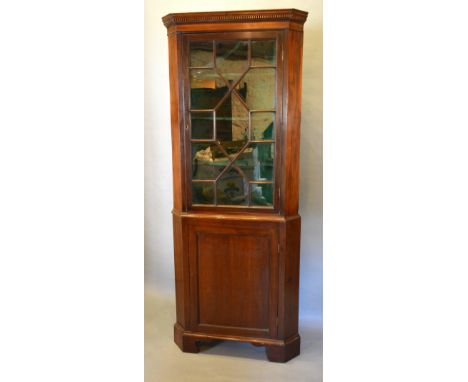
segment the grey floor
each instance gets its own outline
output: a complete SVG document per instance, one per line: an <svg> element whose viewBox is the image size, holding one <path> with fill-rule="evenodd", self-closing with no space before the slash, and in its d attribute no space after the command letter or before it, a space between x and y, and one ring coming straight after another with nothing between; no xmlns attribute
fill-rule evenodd
<svg viewBox="0 0 468 382"><path fill-rule="evenodd" d="M145 382L161 382L210 381L231 382L250 381L254 382L269 381L297 381L317 382L322 381L322 322L301 320L300 324L301 346L301 355L284 364L280 364L268 362L263 347L255 347L249 344L232 342L223 342L196 354L182 353L173 341L173 325L175 321L175 314L174 297L170 295L163 295L155 291L146 289L145 294Z"/></svg>

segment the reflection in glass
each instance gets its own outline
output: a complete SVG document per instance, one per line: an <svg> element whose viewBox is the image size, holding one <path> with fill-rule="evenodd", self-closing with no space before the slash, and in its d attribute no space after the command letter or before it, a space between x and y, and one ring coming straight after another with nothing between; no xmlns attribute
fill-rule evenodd
<svg viewBox="0 0 468 382"><path fill-rule="evenodd" d="M214 180L229 162L228 158L223 153L214 143L204 143L192 142L192 179L205 180Z"/></svg>
<svg viewBox="0 0 468 382"><path fill-rule="evenodd" d="M213 112L191 112L191 133L192 139L213 139Z"/></svg>
<svg viewBox="0 0 468 382"><path fill-rule="evenodd" d="M248 203L247 196L248 195L247 184L245 181L243 176L235 169L231 167L217 182L217 192L218 204L227 205L245 205Z"/></svg>
<svg viewBox="0 0 468 382"><path fill-rule="evenodd" d="M190 108L192 183L192 204L235 206L273 206L275 142L276 116L275 106L276 94L276 40L242 41L191 41L190 46ZM236 82L235 90L231 87ZM251 66L249 70L249 56Z"/></svg>
<svg viewBox="0 0 468 382"><path fill-rule="evenodd" d="M275 52L276 48L276 40L261 40L257 41L251 41L251 66L272 66L276 64L276 56Z"/></svg>
<svg viewBox="0 0 468 382"><path fill-rule="evenodd" d="M190 71L190 88L191 109L214 109L224 95L228 92L228 88L225 83L214 70L206 69L194 69Z"/></svg>
<svg viewBox="0 0 468 382"><path fill-rule="evenodd" d="M213 67L213 41L192 41L190 44L190 67Z"/></svg>
<svg viewBox="0 0 468 382"><path fill-rule="evenodd" d="M240 81L236 88L240 93L250 110L261 109L274 109L275 105L276 83L276 70L273 68L253 68L255 69L250 69Z"/></svg>
<svg viewBox="0 0 468 382"><path fill-rule="evenodd" d="M257 206L273 206L273 184L269 183L265 184L257 184L253 183L251 186L251 204Z"/></svg>
<svg viewBox="0 0 468 382"><path fill-rule="evenodd" d="M248 41L221 41L216 43L216 66L224 78L229 81L235 81L242 75L247 68L248 50Z"/></svg>
<svg viewBox="0 0 468 382"><path fill-rule="evenodd" d="M192 182L192 198L193 204L214 204L214 183L210 182Z"/></svg>
<svg viewBox="0 0 468 382"><path fill-rule="evenodd" d="M237 153L244 145L247 141L248 137L249 117L248 111L242 103L239 96L232 92L231 94L216 111L216 130L217 134L216 139L220 141L221 145L231 154Z"/></svg>
<svg viewBox="0 0 468 382"><path fill-rule="evenodd" d="M265 181L272 181L274 173L274 143L255 143L249 145L239 156L234 163L236 165L243 171L248 180Z"/></svg>
<svg viewBox="0 0 468 382"><path fill-rule="evenodd" d="M255 112L251 114L251 123L252 133L251 140L273 140L274 138L275 112Z"/></svg>

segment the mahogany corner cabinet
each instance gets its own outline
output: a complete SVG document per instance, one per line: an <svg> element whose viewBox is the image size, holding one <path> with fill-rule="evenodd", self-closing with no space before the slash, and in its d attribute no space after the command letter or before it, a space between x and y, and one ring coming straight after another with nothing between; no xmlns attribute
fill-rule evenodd
<svg viewBox="0 0 468 382"><path fill-rule="evenodd" d="M177 321L174 327L174 340L183 352L197 353L201 343L226 340L246 342L266 348L267 359L276 362L285 362L300 354L300 337L298 331L298 306L300 239L300 218L298 210L303 25L308 13L294 9L271 10L167 14L163 19L168 32L174 205L173 220Z"/></svg>

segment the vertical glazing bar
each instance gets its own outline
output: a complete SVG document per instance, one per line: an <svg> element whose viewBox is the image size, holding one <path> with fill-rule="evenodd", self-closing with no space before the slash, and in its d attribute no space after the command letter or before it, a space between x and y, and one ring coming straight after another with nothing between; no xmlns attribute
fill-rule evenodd
<svg viewBox="0 0 468 382"><path fill-rule="evenodd" d="M252 114L250 110L249 110L248 129L248 141L250 142L252 139L252 127L251 129L252 124L251 122L252 118Z"/></svg>
<svg viewBox="0 0 468 382"><path fill-rule="evenodd" d="M249 180L244 177L244 180L248 181L247 182L247 188L248 188L247 192L247 196L248 200L247 199L247 204L250 208L251 204L251 186L249 182ZM248 48L247 65L249 69L251 66L251 41L249 38L248 43ZM251 124L251 118L252 118L250 110L247 108L249 110L248 131L248 141L249 143L252 138ZM244 105L247 106L247 104Z"/></svg>
<svg viewBox="0 0 468 382"><path fill-rule="evenodd" d="M212 58L212 63L214 69L216 66L216 40L213 40Z"/></svg>
<svg viewBox="0 0 468 382"><path fill-rule="evenodd" d="M214 136L213 136L215 143L217 139L216 116L216 110L213 110L213 132ZM217 193L217 179L215 179L213 183L214 193L214 204L217 205L218 205L217 198L218 198Z"/></svg>
<svg viewBox="0 0 468 382"><path fill-rule="evenodd" d="M216 109L214 109L213 112L213 138L215 142L217 139L217 134L216 113ZM217 71L216 70L216 40L213 40L212 58L212 62L213 70ZM217 184L217 180L215 179L213 183L214 201L214 206L218 205Z"/></svg>
<svg viewBox="0 0 468 382"><path fill-rule="evenodd" d="M217 141L217 131L216 114L216 110L213 110L213 140L216 141Z"/></svg>
<svg viewBox="0 0 468 382"><path fill-rule="evenodd" d="M215 179L213 182L214 199L214 205L218 205L217 198L218 200L217 189L217 182Z"/></svg>

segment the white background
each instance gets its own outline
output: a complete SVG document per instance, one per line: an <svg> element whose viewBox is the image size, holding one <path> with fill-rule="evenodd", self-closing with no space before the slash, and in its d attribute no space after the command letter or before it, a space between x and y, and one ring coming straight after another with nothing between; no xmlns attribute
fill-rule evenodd
<svg viewBox="0 0 468 382"><path fill-rule="evenodd" d="M43 1L2 2L0 6L0 266L0 381L130 381L143 379L143 232L144 228L143 113L143 13L143 3L92 0L79 2ZM412 0L385 2L327 0L324 10L324 381L467 381L466 359L468 338L466 296L468 189L467 113L468 59L465 48L468 31L464 3L452 0L443 3Z"/></svg>
<svg viewBox="0 0 468 382"><path fill-rule="evenodd" d="M272 7L271 1L225 1L213 0L197 3L190 0L179 1L175 4L160 0L147 0L145 4L145 266L146 288L170 295L174 294L174 279L172 217L171 213L173 201L172 190L172 159L170 128L169 77L167 31L161 19L165 14L179 12L236 9L267 9ZM308 19L304 27L303 80L303 88L301 136L300 211L302 218L301 245L300 304L300 316L321 320L322 310L322 18L321 0L301 1L277 1L273 6L277 8L297 8L309 12Z"/></svg>

